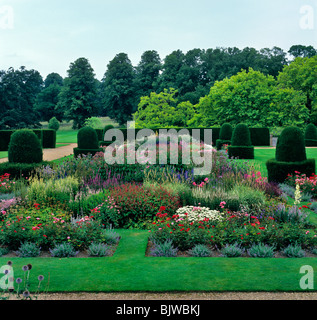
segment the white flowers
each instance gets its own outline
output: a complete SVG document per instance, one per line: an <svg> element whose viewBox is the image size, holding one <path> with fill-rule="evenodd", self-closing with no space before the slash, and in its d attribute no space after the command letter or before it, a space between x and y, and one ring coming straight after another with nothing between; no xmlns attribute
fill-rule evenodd
<svg viewBox="0 0 317 320"><path fill-rule="evenodd" d="M186 207L179 208L176 212L176 213L180 218L184 218L187 216L188 221L201 221L205 219L212 220L220 220L223 218L223 214L220 212L216 210L212 210L209 208L205 207L189 206L184 206Z"/></svg>
<svg viewBox="0 0 317 320"><path fill-rule="evenodd" d="M300 181L296 180L296 189L294 193L294 199L295 197L294 205L296 205L300 204L301 200L301 193L300 189L299 182Z"/></svg>

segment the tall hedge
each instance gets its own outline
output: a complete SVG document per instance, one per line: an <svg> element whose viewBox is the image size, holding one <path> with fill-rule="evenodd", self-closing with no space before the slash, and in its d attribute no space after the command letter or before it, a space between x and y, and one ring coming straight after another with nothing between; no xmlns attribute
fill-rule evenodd
<svg viewBox="0 0 317 320"><path fill-rule="evenodd" d="M309 123L305 129L305 137L304 135L305 141L305 145L309 147L316 147L317 145L317 130L316 126L312 123Z"/></svg>

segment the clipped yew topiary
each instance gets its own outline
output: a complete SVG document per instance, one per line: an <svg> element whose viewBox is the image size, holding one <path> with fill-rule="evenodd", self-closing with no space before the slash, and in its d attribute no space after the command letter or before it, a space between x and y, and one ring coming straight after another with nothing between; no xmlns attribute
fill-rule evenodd
<svg viewBox="0 0 317 320"><path fill-rule="evenodd" d="M228 123L224 123L221 128L220 131L219 135L219 139L216 140L216 146L217 150L219 150L221 149L223 145L227 144L230 145L233 131L232 125Z"/></svg>
<svg viewBox="0 0 317 320"><path fill-rule="evenodd" d="M243 124L238 124L233 131L232 136L231 142L231 146L228 147L229 158L250 159L254 159L254 147L252 144L250 135L250 131L247 125Z"/></svg>
<svg viewBox="0 0 317 320"><path fill-rule="evenodd" d="M280 183L284 182L288 175L289 174L293 174L297 171L310 177L315 171L315 159L307 159L305 145L304 136L302 132L299 128L295 127L286 127L282 132L279 138L277 143L276 150L275 159L268 160L266 164L268 172L268 181Z"/></svg>
<svg viewBox="0 0 317 320"><path fill-rule="evenodd" d="M76 156L86 154L84 155L90 154L94 155L98 152L104 151L99 146L98 136L96 130L91 127L87 126L82 128L78 131L77 137L78 147L74 148L74 152L75 158Z"/></svg>
<svg viewBox="0 0 317 320"><path fill-rule="evenodd" d="M305 145L309 147L316 147L317 145L317 130L316 126L312 123L308 124L305 130Z"/></svg>
<svg viewBox="0 0 317 320"><path fill-rule="evenodd" d="M25 163L29 164L36 163L41 163L43 160L43 152L41 143L39 139L35 133L31 130L26 129L22 129L14 132L11 136L8 151L8 158L10 163Z"/></svg>

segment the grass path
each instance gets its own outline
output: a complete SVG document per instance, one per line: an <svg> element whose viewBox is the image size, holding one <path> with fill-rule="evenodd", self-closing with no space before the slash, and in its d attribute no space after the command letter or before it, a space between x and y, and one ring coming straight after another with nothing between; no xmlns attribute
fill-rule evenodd
<svg viewBox="0 0 317 320"><path fill-rule="evenodd" d="M114 257L96 258L30 258L26 259L12 258L15 276L21 276L23 265L29 263L33 265L31 279L33 286L37 285L37 276L42 273L46 278L49 271L50 279L49 292L109 292L166 292L219 291L302 291L299 284L300 278L304 275L300 274L300 268L305 265L309 265L317 271L317 258L273 258L269 259L243 258L167 258L145 257L147 243L148 231L119 230L122 238ZM0 265L6 264L7 258L0 258Z"/></svg>

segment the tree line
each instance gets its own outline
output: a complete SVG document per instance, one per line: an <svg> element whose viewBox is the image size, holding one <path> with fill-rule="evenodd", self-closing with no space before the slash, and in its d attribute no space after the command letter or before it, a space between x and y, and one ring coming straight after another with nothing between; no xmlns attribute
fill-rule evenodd
<svg viewBox="0 0 317 320"><path fill-rule="evenodd" d="M254 71L258 72L271 82L278 81L286 87L299 91L306 99L301 100L310 113L314 112L315 89L317 89L317 77L311 70L316 70L315 65L309 67L303 74L298 73L300 62L292 70L291 66L297 61L302 61L316 57L317 53L316 49L311 46L294 45L286 52L277 47L258 50L248 47L241 49L235 47L208 49L192 49L185 53L180 50L173 51L162 60L157 51L149 50L143 53L138 64L134 67L126 53L119 53L108 63L103 78L98 80L87 58L80 58L70 64L66 78L61 77L58 73L51 73L44 80L37 70L27 70L24 66L16 70L12 67L6 71L0 71L0 129L11 129L33 127L40 127L40 121L48 121L54 116L60 121L68 121L73 120L73 128L82 128L86 119L95 116L108 116L120 124L132 119L134 113L146 105L142 101L141 97L149 97L153 93L158 95L172 89L172 95L182 107L186 106L193 112L197 123L203 120L201 115L195 115L195 106L201 104L202 99L210 97L211 88L218 85L218 91L214 90L218 97L225 93L223 87L219 89L219 84L237 75L243 70L247 72ZM208 118L208 125L212 125L218 119L214 116ZM212 113L212 109L198 108L208 115ZM293 96L290 105L301 98ZM220 116L222 111L218 108L216 116ZM286 67L291 69L286 71ZM230 83L225 84L230 87Z"/></svg>

